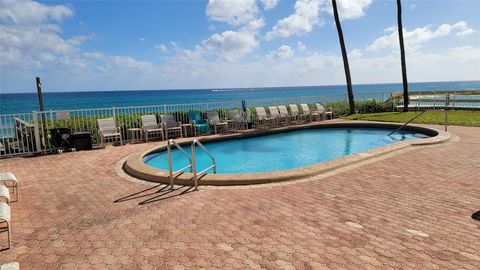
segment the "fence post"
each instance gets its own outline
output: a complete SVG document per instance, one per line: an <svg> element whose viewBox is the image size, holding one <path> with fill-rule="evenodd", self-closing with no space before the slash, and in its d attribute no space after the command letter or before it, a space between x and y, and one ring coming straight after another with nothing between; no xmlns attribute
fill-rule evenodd
<svg viewBox="0 0 480 270"><path fill-rule="evenodd" d="M113 105L112 110L112 115L116 122L116 117L115 108Z"/></svg>
<svg viewBox="0 0 480 270"><path fill-rule="evenodd" d="M163 114L166 114L167 112L167 104L164 104L163 107L164 107L163 110Z"/></svg>
<svg viewBox="0 0 480 270"><path fill-rule="evenodd" d="M50 120L51 128L55 128L53 118L53 113L51 109L49 112L50 116Z"/></svg>
<svg viewBox="0 0 480 270"><path fill-rule="evenodd" d="M40 134L40 131L38 121L37 112L33 111L32 112L32 116L34 123L34 133L36 150L37 152L41 152Z"/></svg>

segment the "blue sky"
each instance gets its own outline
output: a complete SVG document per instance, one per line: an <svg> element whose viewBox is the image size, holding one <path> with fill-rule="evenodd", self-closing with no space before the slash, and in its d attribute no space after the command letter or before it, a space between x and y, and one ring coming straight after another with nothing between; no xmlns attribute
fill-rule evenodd
<svg viewBox="0 0 480 270"><path fill-rule="evenodd" d="M45 90L56 91L203 88L317 85L343 84L345 80L336 30L331 11L330 0L316 0L279 1L273 0L149 1L54 1L0 0L0 92L34 92L34 76L41 76ZM480 1L402 1L408 72L411 81L480 80ZM401 77L396 26L396 1L338 0L339 10L350 60L353 83L401 82Z"/></svg>

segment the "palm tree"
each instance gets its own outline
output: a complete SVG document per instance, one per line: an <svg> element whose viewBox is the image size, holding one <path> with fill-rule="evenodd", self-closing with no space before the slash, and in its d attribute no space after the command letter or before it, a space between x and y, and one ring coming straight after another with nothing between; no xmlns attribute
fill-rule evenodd
<svg viewBox="0 0 480 270"><path fill-rule="evenodd" d="M402 16L401 0L397 0L397 11L398 29L399 39L401 58L402 77L403 81L403 92L404 106L403 110L404 112L408 112L409 98L408 89L408 85L406 67L405 52L403 35Z"/></svg>
<svg viewBox="0 0 480 270"><path fill-rule="evenodd" d="M354 114L355 112L355 106L353 92L350 72L347 53L343 36L343 34L337 9L336 0L332 0L332 4L333 8L335 21L337 28L342 54L347 85L348 98L349 102L349 114Z"/></svg>

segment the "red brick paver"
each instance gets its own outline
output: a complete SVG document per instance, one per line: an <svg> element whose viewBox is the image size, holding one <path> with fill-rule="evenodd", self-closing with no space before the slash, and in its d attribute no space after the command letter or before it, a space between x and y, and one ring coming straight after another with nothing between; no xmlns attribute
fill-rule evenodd
<svg viewBox="0 0 480 270"><path fill-rule="evenodd" d="M450 127L450 131L460 137L460 141L436 146L423 146L331 176L278 186L273 185L249 189L204 189L196 193L183 188L170 192L162 187L130 182L116 175L114 168L119 160L132 152L151 148L155 143L124 146L100 150L38 157L0 160L0 171L12 171L20 180L20 201L12 204L13 249L0 252L0 264L18 260L22 269L182 269L201 268L240 269L253 268L278 269L367 268L390 269L480 269L480 222L470 218L471 214L480 209L480 128ZM6 233L0 233L0 245L6 246Z"/></svg>

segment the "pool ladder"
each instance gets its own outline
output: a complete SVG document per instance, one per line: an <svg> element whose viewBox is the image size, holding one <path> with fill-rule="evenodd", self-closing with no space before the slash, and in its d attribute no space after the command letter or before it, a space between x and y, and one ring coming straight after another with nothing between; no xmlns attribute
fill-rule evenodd
<svg viewBox="0 0 480 270"><path fill-rule="evenodd" d="M167 143L167 148L169 169L169 173L170 183L171 189L173 189L174 177L177 174L186 170L186 169L190 169L190 172L193 173L194 177L195 190L198 190L198 181L200 177L206 174L209 170L213 170L213 173L216 174L216 162L214 157L200 141L196 139L192 142L191 147L191 157L175 140L171 139ZM189 164L173 172L173 167L171 151L172 145L174 145L188 160ZM212 161L212 164L199 172L197 172L196 153L196 144L201 149L209 156Z"/></svg>

